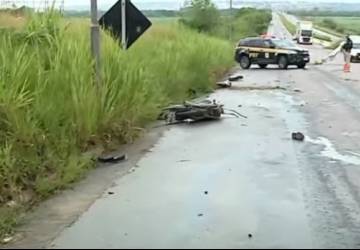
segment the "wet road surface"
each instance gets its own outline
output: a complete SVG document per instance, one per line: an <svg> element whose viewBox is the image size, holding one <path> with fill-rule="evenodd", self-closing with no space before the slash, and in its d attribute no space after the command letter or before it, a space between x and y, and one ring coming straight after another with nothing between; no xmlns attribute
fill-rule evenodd
<svg viewBox="0 0 360 250"><path fill-rule="evenodd" d="M322 65L309 65L306 70L292 69L285 71L272 67L264 70L254 67L247 71L238 71L245 76L244 80L235 83L233 88L220 90L211 96L225 104L227 108L234 109L248 116L248 119L227 117L220 121L176 126L167 131L150 152L146 153L137 164L135 171L121 178L73 224L59 235L50 246L54 248L360 248L360 65L353 65L353 73L347 74L341 73L341 55L335 61ZM319 46L315 45L309 47L313 60L321 58L328 53ZM275 34L286 35L286 32L275 15L274 26L269 29ZM303 132L306 136L305 143L291 141L291 132Z"/></svg>

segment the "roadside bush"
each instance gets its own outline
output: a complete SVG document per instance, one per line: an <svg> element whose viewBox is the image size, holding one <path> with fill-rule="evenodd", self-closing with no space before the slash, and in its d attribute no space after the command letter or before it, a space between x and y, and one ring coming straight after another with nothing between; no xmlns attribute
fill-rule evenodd
<svg viewBox="0 0 360 250"><path fill-rule="evenodd" d="M337 30L338 26L336 22L335 24L335 21L331 19L325 18L322 22L325 27L330 29Z"/></svg>
<svg viewBox="0 0 360 250"><path fill-rule="evenodd" d="M232 42L236 42L241 39L247 37L258 36L263 33L267 31L269 24L272 20L272 16L270 11L266 10L251 8L243 8L239 10L234 10L234 15L232 17L228 15L223 17L219 20L220 24L214 28L211 34L225 39L229 39L230 29L232 29L231 36Z"/></svg>
<svg viewBox="0 0 360 250"><path fill-rule="evenodd" d="M280 15L280 18L285 27L290 33L290 34L295 35L296 33L296 26L291 22L283 15Z"/></svg>
<svg viewBox="0 0 360 250"><path fill-rule="evenodd" d="M331 42L332 41L331 37L326 35L320 34L318 32L314 32L314 37L320 40Z"/></svg>
<svg viewBox="0 0 360 250"><path fill-rule="evenodd" d="M181 15L180 22L188 26L201 32L209 32L215 28L219 24L218 22L220 17L220 13L211 0L191 0L190 4L181 11Z"/></svg>

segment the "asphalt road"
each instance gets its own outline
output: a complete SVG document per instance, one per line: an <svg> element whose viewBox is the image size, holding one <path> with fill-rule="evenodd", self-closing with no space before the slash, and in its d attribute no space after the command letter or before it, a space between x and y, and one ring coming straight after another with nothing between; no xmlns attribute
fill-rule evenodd
<svg viewBox="0 0 360 250"><path fill-rule="evenodd" d="M314 28L314 31L320 35L328 36L329 37L334 41L339 40L337 39L341 39L337 36L335 36L331 34L329 34L321 30ZM295 25L297 25L297 23L299 20L296 16L284 13L284 14L288 19L291 22Z"/></svg>
<svg viewBox="0 0 360 250"><path fill-rule="evenodd" d="M346 74L342 73L341 55L332 62L322 65L309 65L306 70L297 69L279 70L276 66L261 70L255 66L248 71L237 70L246 77L234 84L233 88L218 91L210 97L248 116L248 119L227 117L218 122L174 126L166 132L156 145L139 160L135 171L122 177L75 222L62 232L48 247L57 248L360 248L360 65L353 65L353 73ZM286 31L275 15L273 26L269 30L279 36L287 36ZM309 46L313 60L321 58L328 53L319 46ZM304 142L291 141L291 132L301 131L307 136Z"/></svg>

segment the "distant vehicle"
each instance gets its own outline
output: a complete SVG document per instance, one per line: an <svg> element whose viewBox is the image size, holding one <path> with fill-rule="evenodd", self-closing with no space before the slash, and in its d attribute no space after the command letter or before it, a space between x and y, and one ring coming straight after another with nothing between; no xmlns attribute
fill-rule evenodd
<svg viewBox="0 0 360 250"><path fill-rule="evenodd" d="M296 34L295 37L298 44L310 44L310 46L313 42L313 26L312 22L304 21L298 21L297 24Z"/></svg>
<svg viewBox="0 0 360 250"><path fill-rule="evenodd" d="M292 41L269 38L246 38L239 42L235 52L235 59L240 65L244 69L249 69L252 64L257 64L261 68L266 68L270 64L276 64L282 69L287 69L289 65L295 65L299 68L305 68L307 63L309 63L310 59L309 51L305 49L297 47Z"/></svg>
<svg viewBox="0 0 360 250"><path fill-rule="evenodd" d="M351 54L351 62L360 62L360 36L350 36L350 38L353 42L353 48Z"/></svg>

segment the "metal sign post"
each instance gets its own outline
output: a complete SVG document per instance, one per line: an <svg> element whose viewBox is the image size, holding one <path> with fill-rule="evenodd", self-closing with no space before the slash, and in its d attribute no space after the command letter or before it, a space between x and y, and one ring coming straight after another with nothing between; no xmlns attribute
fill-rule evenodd
<svg viewBox="0 0 360 250"><path fill-rule="evenodd" d="M121 41L122 47L125 51L127 48L127 40L126 33L127 35L126 26L127 28L126 19L126 0L121 0L121 14L122 34Z"/></svg>
<svg viewBox="0 0 360 250"><path fill-rule="evenodd" d="M91 47L92 55L94 59L95 63L95 76L96 80L95 80L97 85L100 85L100 30L98 20L98 15L97 0L91 0Z"/></svg>

